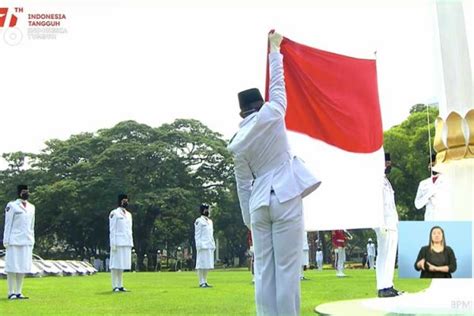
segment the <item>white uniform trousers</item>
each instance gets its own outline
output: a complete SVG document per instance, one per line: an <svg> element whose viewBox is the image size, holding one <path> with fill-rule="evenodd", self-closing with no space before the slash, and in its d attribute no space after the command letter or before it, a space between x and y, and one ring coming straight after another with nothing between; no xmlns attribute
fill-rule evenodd
<svg viewBox="0 0 474 316"><path fill-rule="evenodd" d="M392 287L393 285L393 280L395 265L397 248L398 238L398 228L392 228L389 229L385 228L377 228L373 230L375 230L377 237L377 252L376 269L377 289L379 290Z"/></svg>
<svg viewBox="0 0 474 316"><path fill-rule="evenodd" d="M368 258L368 264L370 269L375 269L375 256L369 255Z"/></svg>
<svg viewBox="0 0 474 316"><path fill-rule="evenodd" d="M121 269L111 269L112 288L112 289L119 288L123 287L123 270Z"/></svg>
<svg viewBox="0 0 474 316"><path fill-rule="evenodd" d="M257 312L257 316L291 316L300 314L300 282L301 256L303 227L302 216L302 200L300 196L280 204L273 192L270 198L270 205L261 207L251 213L251 226L255 256L255 295Z"/></svg>
<svg viewBox="0 0 474 316"><path fill-rule="evenodd" d="M336 261L336 270L337 274L343 274L346 259L345 248L343 247L339 247L335 249Z"/></svg>
<svg viewBox="0 0 474 316"><path fill-rule="evenodd" d="M323 263L323 259L322 256L316 256L316 262L318 270L322 270Z"/></svg>

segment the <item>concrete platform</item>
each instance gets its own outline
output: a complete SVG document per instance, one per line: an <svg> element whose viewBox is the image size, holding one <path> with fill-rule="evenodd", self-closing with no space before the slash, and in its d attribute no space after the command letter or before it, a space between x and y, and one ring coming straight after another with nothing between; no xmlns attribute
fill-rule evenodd
<svg viewBox="0 0 474 316"><path fill-rule="evenodd" d="M390 315L474 315L473 302L473 279L465 279L453 280L433 280L432 285L427 289L418 293L407 293L397 297L348 300L322 304L315 308L315 313L322 315L361 315L365 316Z"/></svg>

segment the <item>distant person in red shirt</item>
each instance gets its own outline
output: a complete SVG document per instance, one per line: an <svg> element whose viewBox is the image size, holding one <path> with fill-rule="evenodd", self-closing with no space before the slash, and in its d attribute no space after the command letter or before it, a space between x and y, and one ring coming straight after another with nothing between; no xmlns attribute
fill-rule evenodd
<svg viewBox="0 0 474 316"><path fill-rule="evenodd" d="M347 232L343 230L333 230L332 233L332 242L335 255L335 259L336 277L345 277L344 270L344 266L346 257L345 252L346 240L351 240L352 236Z"/></svg>

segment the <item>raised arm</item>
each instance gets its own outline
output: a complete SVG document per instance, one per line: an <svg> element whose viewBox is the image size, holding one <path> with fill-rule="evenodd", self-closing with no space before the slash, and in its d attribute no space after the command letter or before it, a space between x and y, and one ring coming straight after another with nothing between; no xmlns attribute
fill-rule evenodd
<svg viewBox="0 0 474 316"><path fill-rule="evenodd" d="M286 110L287 105L286 92L284 78L283 61L283 57L280 53L280 45L283 38L280 34L273 32L268 35L270 46L269 63L270 73L269 96L269 106L277 110L279 114L284 118Z"/></svg>

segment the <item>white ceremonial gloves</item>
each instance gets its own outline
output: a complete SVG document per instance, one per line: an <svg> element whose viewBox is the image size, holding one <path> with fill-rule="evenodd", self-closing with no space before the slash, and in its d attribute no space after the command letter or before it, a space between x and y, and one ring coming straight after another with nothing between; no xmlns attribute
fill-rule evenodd
<svg viewBox="0 0 474 316"><path fill-rule="evenodd" d="M4 247L6 250L9 246L9 244L7 243L6 244L5 242Z"/></svg>
<svg viewBox="0 0 474 316"><path fill-rule="evenodd" d="M269 33L268 37L270 45L270 52L279 52L280 50L280 45L283 39L283 36L273 31Z"/></svg>
<svg viewBox="0 0 474 316"><path fill-rule="evenodd" d="M114 251L118 250L117 249L117 247L115 246L111 246L111 250Z"/></svg>

